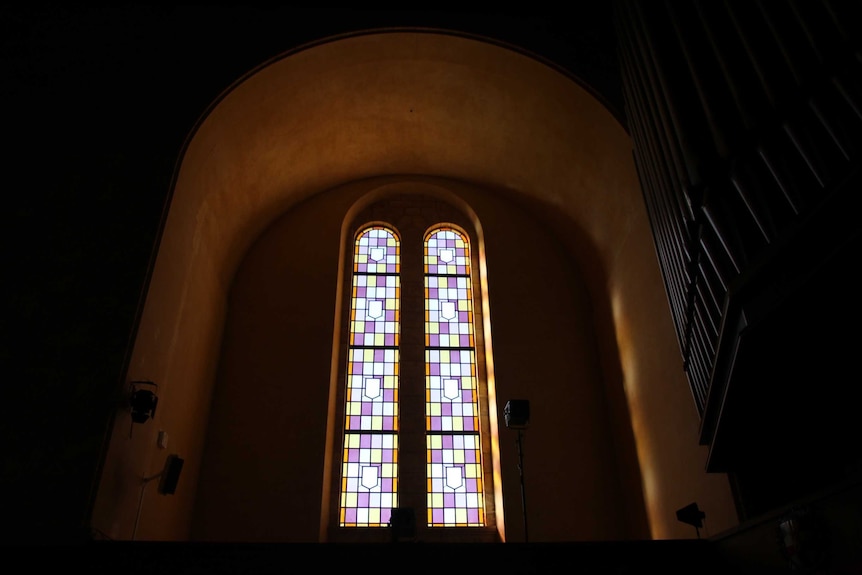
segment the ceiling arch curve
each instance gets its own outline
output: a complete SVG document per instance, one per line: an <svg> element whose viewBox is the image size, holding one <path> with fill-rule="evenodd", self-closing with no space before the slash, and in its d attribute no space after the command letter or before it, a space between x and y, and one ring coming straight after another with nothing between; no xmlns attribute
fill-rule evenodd
<svg viewBox="0 0 862 575"><path fill-rule="evenodd" d="M175 227L204 240L223 254L220 273L226 279L251 240L279 213L312 194L358 179L394 174L429 175L476 183L538 200L566 213L600 249L612 249L616 234L607 233L641 197L629 174L619 170L620 163L630 164L630 139L621 124L590 92L544 62L501 46L461 36L423 32L382 32L338 37L272 60L226 92L199 123L183 153L175 181L170 212L163 240L169 240ZM194 226L179 223L179 213L194 217Z"/></svg>

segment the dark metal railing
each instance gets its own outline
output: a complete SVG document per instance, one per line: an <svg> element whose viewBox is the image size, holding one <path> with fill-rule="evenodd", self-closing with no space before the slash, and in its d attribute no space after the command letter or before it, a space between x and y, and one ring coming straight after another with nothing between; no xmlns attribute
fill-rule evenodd
<svg viewBox="0 0 862 575"><path fill-rule="evenodd" d="M698 413L703 416L711 396L720 395L723 339L734 338L738 318L728 317L740 288L753 280L787 237L798 234L806 219L859 164L862 147L862 59L859 48L860 26L846 4L823 0L765 2L753 0L693 1L620 0L614 5L626 112L634 155L685 369Z"/></svg>

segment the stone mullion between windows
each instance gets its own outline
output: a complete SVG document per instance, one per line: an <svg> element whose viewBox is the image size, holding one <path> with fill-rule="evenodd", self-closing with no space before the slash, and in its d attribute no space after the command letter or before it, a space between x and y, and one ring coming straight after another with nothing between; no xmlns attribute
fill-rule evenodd
<svg viewBox="0 0 862 575"><path fill-rule="evenodd" d="M420 524L425 514L425 485L424 400L425 396L424 377L424 338L423 334L424 316L421 231L407 226L403 229L402 290L402 340L401 446L400 457L401 489L398 506L413 509Z"/></svg>

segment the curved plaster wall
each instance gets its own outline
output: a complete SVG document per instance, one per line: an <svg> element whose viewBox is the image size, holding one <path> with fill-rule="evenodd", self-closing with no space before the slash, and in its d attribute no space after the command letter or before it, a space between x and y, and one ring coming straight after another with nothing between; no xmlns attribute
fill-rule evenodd
<svg viewBox="0 0 862 575"><path fill-rule="evenodd" d="M695 445L698 421L685 382L634 168L629 136L601 104L573 80L535 59L493 44L445 34L392 32L342 38L303 49L267 64L239 82L217 102L199 124L182 157L129 368L128 379L148 379L160 383L160 407L153 424L128 435L128 415L118 414L94 511L94 523L107 534L118 539L187 539L189 535L215 377L220 357L227 296L238 266L252 244L274 220L307 198L351 182L384 175L423 175L471 183L533 205L546 219L580 266L594 306L596 335L613 429L634 428L633 439L622 432L614 438L626 506L645 502L648 525L621 526L618 537L689 537L688 528L677 523L674 510L696 499L716 530L734 525L733 508L725 478L703 474L704 453ZM141 498L141 478L158 472L171 451L185 456L186 464L176 496L165 497L149 486ZM171 434L167 450L155 446L159 428Z"/></svg>

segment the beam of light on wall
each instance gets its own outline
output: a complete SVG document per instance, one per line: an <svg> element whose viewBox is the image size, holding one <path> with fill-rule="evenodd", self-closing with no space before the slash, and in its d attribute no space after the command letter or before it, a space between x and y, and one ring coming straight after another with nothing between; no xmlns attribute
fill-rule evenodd
<svg viewBox="0 0 862 575"><path fill-rule="evenodd" d="M630 416L641 479L641 485L652 539L657 539L661 530L659 496L655 471L653 464L654 458L651 437L644 419L644 406L641 401L641 380L631 338L621 300L617 291L612 289L611 304L617 347L619 353L623 387Z"/></svg>
<svg viewBox="0 0 862 575"><path fill-rule="evenodd" d="M480 279L484 345L485 349L487 399L491 434L491 446L495 510L497 529L501 541L505 543L505 522L503 500L501 463L499 441L499 430L497 414L497 405L491 332L490 310L484 242L482 232L478 221L473 221L477 231L478 242L479 275Z"/></svg>

